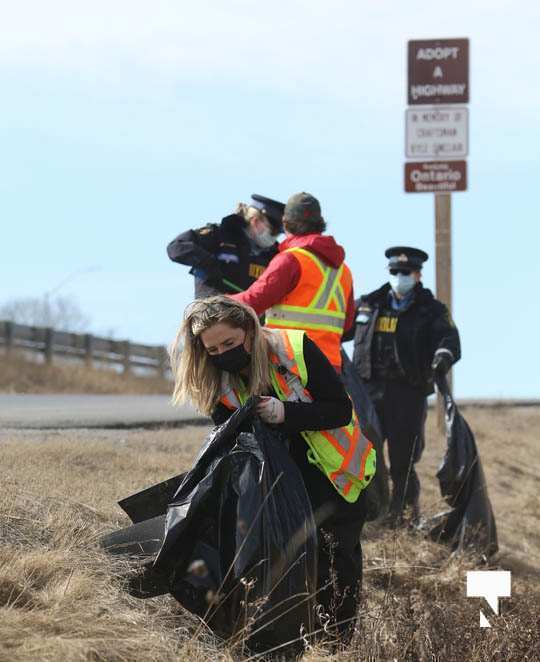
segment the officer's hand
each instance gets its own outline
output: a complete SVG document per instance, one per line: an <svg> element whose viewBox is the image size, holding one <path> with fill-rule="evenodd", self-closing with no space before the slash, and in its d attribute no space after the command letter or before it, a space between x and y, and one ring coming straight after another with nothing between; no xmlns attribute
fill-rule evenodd
<svg viewBox="0 0 540 662"><path fill-rule="evenodd" d="M450 369L452 365L452 359L450 355L446 352L439 352L441 353L436 353L432 361L431 367L434 372L445 375Z"/></svg>
<svg viewBox="0 0 540 662"><path fill-rule="evenodd" d="M284 422L285 418L285 410L283 402L274 397L262 396L259 401L256 407L257 413L264 422L271 424L279 424Z"/></svg>

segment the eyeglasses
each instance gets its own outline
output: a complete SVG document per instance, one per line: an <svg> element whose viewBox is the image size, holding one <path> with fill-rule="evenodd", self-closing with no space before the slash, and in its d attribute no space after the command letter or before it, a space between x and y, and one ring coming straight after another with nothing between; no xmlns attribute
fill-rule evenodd
<svg viewBox="0 0 540 662"><path fill-rule="evenodd" d="M389 271L391 275L396 275L400 274L405 275L410 275L412 270L410 269L395 269L393 268L389 270Z"/></svg>

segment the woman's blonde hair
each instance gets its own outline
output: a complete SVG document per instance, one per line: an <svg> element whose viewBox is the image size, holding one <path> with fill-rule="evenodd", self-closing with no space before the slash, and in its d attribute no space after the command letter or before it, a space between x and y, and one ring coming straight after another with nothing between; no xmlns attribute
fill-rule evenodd
<svg viewBox="0 0 540 662"><path fill-rule="evenodd" d="M201 340L201 333L219 323L226 324L233 328L242 328L251 339L251 361L249 367L247 390L250 395L260 395L266 392L270 385L269 345L271 341L271 331L262 328L254 310L225 296L215 296L204 299L196 300L186 308L183 322L170 349L171 364L175 382L172 399L174 404L190 401L203 413L209 415L219 402L222 390L222 371L215 367ZM230 373L228 377L233 388L240 387L240 376Z"/></svg>

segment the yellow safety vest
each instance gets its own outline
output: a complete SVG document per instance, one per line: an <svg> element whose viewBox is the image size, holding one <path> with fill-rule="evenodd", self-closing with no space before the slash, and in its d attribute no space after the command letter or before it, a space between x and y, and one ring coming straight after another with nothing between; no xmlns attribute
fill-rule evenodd
<svg viewBox="0 0 540 662"><path fill-rule="evenodd" d="M344 499L351 503L357 501L360 494L369 484L375 474L376 466L376 452L372 444L362 432L354 408L350 424L333 430L304 431L300 433L308 445L307 456L309 461L317 466L329 479L335 488ZM276 351L271 353L271 378L274 389L280 400L287 402L314 402L306 387L308 376L303 353L304 331L298 330L276 330ZM248 397L246 390L233 389L224 373L221 401L228 409L237 409L245 403Z"/></svg>

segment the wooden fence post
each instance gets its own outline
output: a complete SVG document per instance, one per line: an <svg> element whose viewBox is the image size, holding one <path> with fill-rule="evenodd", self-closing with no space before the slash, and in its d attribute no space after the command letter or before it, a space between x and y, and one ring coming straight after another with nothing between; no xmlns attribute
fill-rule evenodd
<svg viewBox="0 0 540 662"><path fill-rule="evenodd" d="M5 333L5 352L7 356L10 356L12 352L14 341L14 324L8 321L4 323Z"/></svg>
<svg viewBox="0 0 540 662"><path fill-rule="evenodd" d="M45 361L47 365L51 365L53 361L54 343L54 330L50 327L45 329L44 352Z"/></svg>
<svg viewBox="0 0 540 662"><path fill-rule="evenodd" d="M131 351L130 341L124 341L123 346L123 357L124 355L123 362L124 369L123 371L125 375L129 375L131 371L131 365L130 361Z"/></svg>
<svg viewBox="0 0 540 662"><path fill-rule="evenodd" d="M91 369L93 366L93 338L92 334L85 334L84 339L84 350L85 352L84 357L86 367Z"/></svg>

